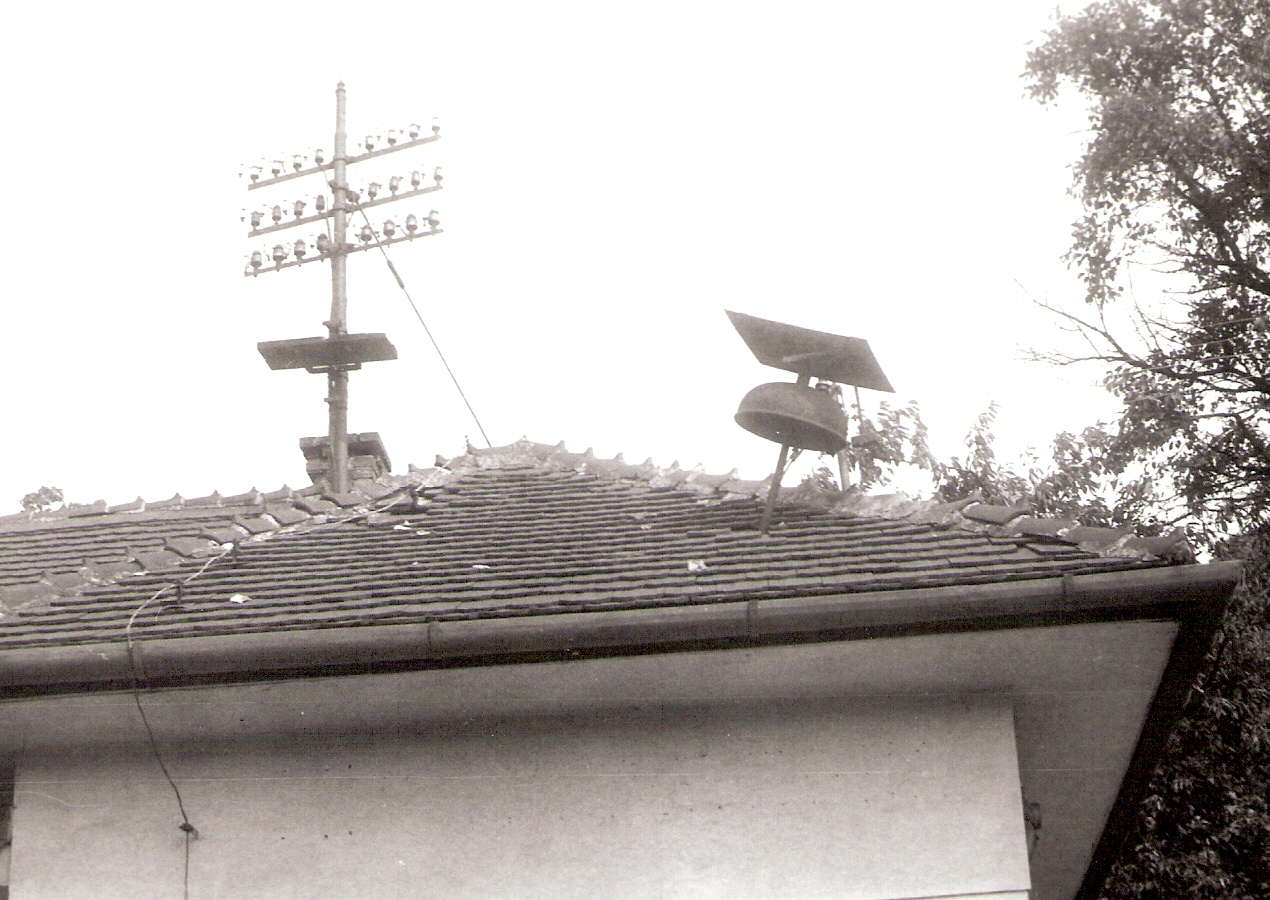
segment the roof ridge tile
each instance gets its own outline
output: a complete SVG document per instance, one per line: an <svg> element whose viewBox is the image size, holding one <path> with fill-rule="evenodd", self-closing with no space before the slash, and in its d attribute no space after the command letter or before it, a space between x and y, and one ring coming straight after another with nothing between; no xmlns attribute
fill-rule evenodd
<svg viewBox="0 0 1270 900"><path fill-rule="evenodd" d="M1025 515L1011 522L1009 527L1018 534L1029 536L1059 538L1064 533L1077 525L1076 520L1066 519L1050 519L1029 515Z"/></svg>
<svg viewBox="0 0 1270 900"><path fill-rule="evenodd" d="M1009 506L974 502L964 507L960 510L962 517L991 525L1006 525L1031 513L1031 506Z"/></svg>
<svg viewBox="0 0 1270 900"><path fill-rule="evenodd" d="M1112 528L1100 526L1087 526L1078 524L1073 527L1060 532L1060 537L1069 542L1078 546L1083 549L1101 553L1105 550L1110 550L1116 545L1131 537L1132 533Z"/></svg>
<svg viewBox="0 0 1270 900"><path fill-rule="evenodd" d="M184 508L185 501L180 493L176 493L168 500L152 502L147 504L148 509L157 510L178 508Z"/></svg>
<svg viewBox="0 0 1270 900"><path fill-rule="evenodd" d="M106 514L109 510L105 500L98 500L94 502L85 504L69 504L64 507L68 516L72 518L91 516Z"/></svg>
<svg viewBox="0 0 1270 900"><path fill-rule="evenodd" d="M909 517L912 522L945 527L962 522L961 510L974 503L981 502L981 497L976 493L968 497L953 501L927 501L928 505L924 509L917 511Z"/></svg>
<svg viewBox="0 0 1270 900"><path fill-rule="evenodd" d="M1185 531L1178 528L1167 534L1153 537L1131 536L1117 548L1113 555L1136 555L1178 563L1193 563L1197 561Z"/></svg>
<svg viewBox="0 0 1270 900"><path fill-rule="evenodd" d="M199 498L185 499L185 508L212 507L219 507L224 505L223 498L217 490L213 490L211 494Z"/></svg>
<svg viewBox="0 0 1270 900"><path fill-rule="evenodd" d="M128 503L123 503L107 507L106 513L112 514L144 511L146 507L146 501L139 495L135 500Z"/></svg>

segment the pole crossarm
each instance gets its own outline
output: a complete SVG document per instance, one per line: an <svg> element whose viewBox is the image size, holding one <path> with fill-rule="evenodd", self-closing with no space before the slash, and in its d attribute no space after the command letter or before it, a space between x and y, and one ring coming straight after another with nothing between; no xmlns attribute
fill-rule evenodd
<svg viewBox="0 0 1270 900"><path fill-rule="evenodd" d="M410 190L348 205L346 210L351 213L386 204L391 202L434 192L442 189L443 185L435 184L429 186ZM304 217L249 231L247 237L252 238L263 236L290 228L330 219L335 216L335 209L330 209L324 212Z"/></svg>
<svg viewBox="0 0 1270 900"><path fill-rule="evenodd" d="M435 133L428 136L407 140L406 142L394 144L345 159L345 164L353 164L402 150L409 149L440 140L440 133ZM247 187L248 191L260 189L328 170L332 170L335 165L335 159L327 163L302 169L273 177L252 182Z"/></svg>
<svg viewBox="0 0 1270 900"><path fill-rule="evenodd" d="M361 252L402 242L444 233L444 229L438 228L429 230L402 234L389 238L381 239L360 245L347 243L343 253L333 249L329 249L317 256L307 259L295 259L280 263L263 265L258 269L249 269L244 272L245 277L254 277L267 272L272 272L317 261L324 261L335 257L346 256L352 253Z"/></svg>

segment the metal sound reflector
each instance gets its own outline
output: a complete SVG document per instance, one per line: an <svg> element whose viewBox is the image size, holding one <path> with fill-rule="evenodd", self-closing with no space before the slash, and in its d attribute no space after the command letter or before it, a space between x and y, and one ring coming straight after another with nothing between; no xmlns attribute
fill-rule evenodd
<svg viewBox="0 0 1270 900"><path fill-rule="evenodd" d="M756 358L765 365L831 382L891 393L895 390L878 364L867 341L860 338L840 336L733 312L726 311L730 320Z"/></svg>
<svg viewBox="0 0 1270 900"><path fill-rule="evenodd" d="M384 333L363 333L326 337L319 337L263 342L258 343L258 350L272 370L302 368L311 372L357 368L366 362L397 359L397 351Z"/></svg>

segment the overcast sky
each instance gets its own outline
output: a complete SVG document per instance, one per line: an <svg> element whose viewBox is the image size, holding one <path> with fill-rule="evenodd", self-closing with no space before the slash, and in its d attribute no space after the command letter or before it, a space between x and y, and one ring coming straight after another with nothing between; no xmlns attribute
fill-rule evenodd
<svg viewBox="0 0 1270 900"><path fill-rule="evenodd" d="M445 234L393 247L392 257L495 445L522 437L610 455L765 477L778 449L733 424L736 403L752 385L791 377L758 364L725 319L725 308L869 340L900 401L918 400L940 451L955 454L971 420L993 400L1001 404L1004 451L1045 444L1056 430L1082 427L1110 406L1093 386L1097 371L1060 372L1020 360L1019 346L1051 347L1064 338L1026 294L1079 307L1079 281L1060 263L1078 207L1065 194L1084 122L1080 109L1047 111L1024 99L1020 77L1027 46L1047 28L1053 0L921 0L905 3L581 3L176 4L20 5L7 13L12 44L0 62L7 87L6 323L0 335L8 371L0 511L43 484L61 486L72 501L153 499L307 485L298 437L326 433L325 379L300 372L270 372L256 351L256 342L323 334L330 303L329 268L321 263L244 279L249 242L239 211L265 203L238 175L244 164L332 147L335 83L347 83L350 142L439 116L442 141L384 158L381 172L444 167L446 190L374 217L440 210ZM398 472L482 439L378 253L349 261L350 330L387 333L401 356L352 374L350 430L381 432ZM277 187L271 203L314 194L319 181Z"/></svg>

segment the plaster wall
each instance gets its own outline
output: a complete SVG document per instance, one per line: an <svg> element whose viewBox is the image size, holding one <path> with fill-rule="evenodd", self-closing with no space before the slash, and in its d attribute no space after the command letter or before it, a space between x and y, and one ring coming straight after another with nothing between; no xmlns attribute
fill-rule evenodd
<svg viewBox="0 0 1270 900"><path fill-rule="evenodd" d="M935 697L695 701L595 701L521 715L502 707L420 717L375 731L292 730L277 733L199 738L158 729L163 754L200 838L189 843L189 897L193 900L268 898L610 898L919 898L977 894L1020 899L1029 886L1012 707L1002 697ZM186 842L176 801L145 740L122 740L105 748L62 717L55 741L34 735L18 765L11 874L11 899L183 897Z"/></svg>

